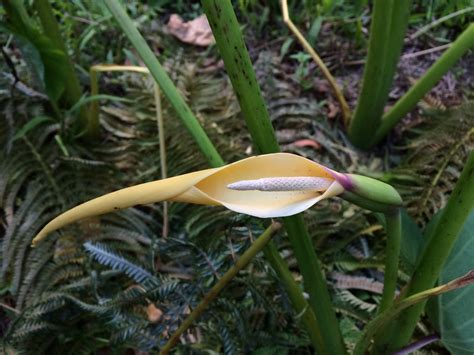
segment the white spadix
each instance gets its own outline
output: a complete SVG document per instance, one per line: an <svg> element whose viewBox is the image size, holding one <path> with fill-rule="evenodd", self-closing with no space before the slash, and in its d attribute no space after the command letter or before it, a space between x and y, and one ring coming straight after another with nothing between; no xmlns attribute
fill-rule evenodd
<svg viewBox="0 0 474 355"><path fill-rule="evenodd" d="M226 186L230 189L233 190L245 191L252 190L272 192L285 191L324 191L328 189L332 183L333 179L305 176L303 177L280 177L264 178L253 180L243 180L232 183Z"/></svg>

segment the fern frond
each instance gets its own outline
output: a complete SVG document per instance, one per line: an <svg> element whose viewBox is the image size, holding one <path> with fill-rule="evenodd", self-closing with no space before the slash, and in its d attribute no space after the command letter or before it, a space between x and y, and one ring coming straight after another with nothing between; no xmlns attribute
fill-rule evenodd
<svg viewBox="0 0 474 355"><path fill-rule="evenodd" d="M53 251L49 251L39 255L31 254L26 261L26 265L31 265L27 271L27 273L23 279L18 294L17 303L17 307L22 308L23 305L28 295L29 291L39 274L43 269L49 261L53 255Z"/></svg>
<svg viewBox="0 0 474 355"><path fill-rule="evenodd" d="M139 283L143 282L148 279L152 279L153 275L146 270L139 266L129 261L122 256L115 253L105 246L100 244L94 244L90 242L86 242L83 246L92 256L95 259L102 265L109 266L115 270L119 270L123 272L134 280Z"/></svg>
<svg viewBox="0 0 474 355"><path fill-rule="evenodd" d="M345 290L339 292L339 297L345 302L349 303L349 304L358 308L366 311L371 312L375 311L375 310L377 306L376 304L369 303L362 300L357 297L349 291Z"/></svg>
<svg viewBox="0 0 474 355"><path fill-rule="evenodd" d="M25 338L29 337L48 330L53 330L57 327L47 322L28 321L23 323L20 327L16 328L12 335L12 337L16 342L20 341Z"/></svg>
<svg viewBox="0 0 474 355"><path fill-rule="evenodd" d="M422 225L428 220L441 208L446 204L447 198L453 189L463 167L469 151L474 148L474 102L468 102L458 107L444 111L432 111L422 128L413 129L415 136L409 139L406 145L401 147L407 153L401 165L387 175L387 181L395 185L401 192L407 204L410 214L416 217L418 223Z"/></svg>
<svg viewBox="0 0 474 355"><path fill-rule="evenodd" d="M383 283L370 278L365 277L361 276L353 276L340 273L336 272L332 272L329 276L336 281L334 287L338 289L356 289L369 291L378 294L382 294L383 288Z"/></svg>
<svg viewBox="0 0 474 355"><path fill-rule="evenodd" d="M238 342L229 330L226 323L220 321L219 331L222 342L222 352L225 354L230 354L228 355L241 353L238 346Z"/></svg>

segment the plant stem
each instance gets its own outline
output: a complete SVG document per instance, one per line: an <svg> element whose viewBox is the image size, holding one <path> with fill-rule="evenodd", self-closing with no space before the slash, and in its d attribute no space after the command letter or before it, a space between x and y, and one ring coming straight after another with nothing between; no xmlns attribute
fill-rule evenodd
<svg viewBox="0 0 474 355"><path fill-rule="evenodd" d="M279 148L266 106L264 102L236 16L229 0L203 0L202 3L227 71L235 91L246 122L254 142L259 152L264 153L278 152ZM339 327L334 309L331 303L329 292L312 243L301 215L284 218L284 224L297 259L304 281L304 288L308 291L310 298L309 303L313 310L318 323L318 330L321 334L324 342L324 348L319 348L320 344L315 344L318 353L346 354L345 347Z"/></svg>
<svg viewBox="0 0 474 355"><path fill-rule="evenodd" d="M384 287L381 302L379 306L378 313L380 313L384 311L392 305L395 297L397 282L398 271L401 240L401 212L399 207L393 213L385 213L387 238L386 255L384 278Z"/></svg>
<svg viewBox="0 0 474 355"><path fill-rule="evenodd" d="M314 312L305 299L300 289L296 283L286 263L279 253L277 248L274 243L269 243L263 251L266 259L269 261L272 267L281 281L285 288L289 298L292 302L294 310L299 316L306 329L308 330L308 335L316 348L324 348L324 343Z"/></svg>
<svg viewBox="0 0 474 355"><path fill-rule="evenodd" d="M411 0L374 0L374 6L371 27L367 62L365 67L361 93L349 130L349 137L356 146L366 149L373 145L374 135L379 127L395 73L397 64L401 51L408 22Z"/></svg>
<svg viewBox="0 0 474 355"><path fill-rule="evenodd" d="M374 212L389 213L393 213L396 207L372 201L346 190L342 193L339 197L351 203L360 207Z"/></svg>
<svg viewBox="0 0 474 355"><path fill-rule="evenodd" d="M238 100L249 130L258 151L263 153L278 152L279 148L264 100L259 86L234 12L230 0L219 1L211 0L203 0L202 5L214 35L218 49L224 61L225 67L230 79Z"/></svg>
<svg viewBox="0 0 474 355"><path fill-rule="evenodd" d="M416 106L417 102L424 97L439 80L452 68L462 55L463 55L470 49L474 48L474 24L471 24L442 55L415 84L409 90L403 97L399 99L396 103L383 117L381 124L376 133L374 144L382 140L395 125L399 121Z"/></svg>
<svg viewBox="0 0 474 355"><path fill-rule="evenodd" d="M448 202L427 242L410 282L407 286L406 297L410 296L428 289L434 285L453 246L462 228L467 217L474 207L474 151L471 151L462 173ZM388 353L406 345L409 341L425 305L424 301L403 312L397 320L390 325L390 331L384 330L380 332L381 336L376 339L374 348L376 353Z"/></svg>
<svg viewBox="0 0 474 355"><path fill-rule="evenodd" d="M181 336L203 312L213 300L217 297L224 287L228 285L231 280L237 275L239 271L246 267L252 260L268 243L275 232L281 228L280 224L275 222L270 225L261 236L256 239L253 243L235 263L219 280L211 289L191 313L181 324L177 330L173 334L163 348L161 349L160 354L168 354L171 349L175 346Z"/></svg>
<svg viewBox="0 0 474 355"><path fill-rule="evenodd" d="M37 12L39 18L45 35L65 54L67 61L66 71L67 75L63 78L65 83L65 94L64 98L68 105L72 107L75 104L80 100L83 94L82 89L74 68L74 64L68 54L67 48L62 38L61 33L49 0L34 0L34 7ZM99 127L90 124L87 113L86 108L81 108L79 112L79 118L81 126L79 130L83 131L86 127L86 135L91 138L97 137L99 133Z"/></svg>
<svg viewBox="0 0 474 355"><path fill-rule="evenodd" d="M224 164L222 159L189 107L173 83L136 27L121 5L117 0L104 0L106 5L124 32L127 36L154 78L189 132L193 137L203 153L212 166L220 166Z"/></svg>
<svg viewBox="0 0 474 355"><path fill-rule="evenodd" d="M314 61L320 69L323 75L329 83L334 95L340 104L344 123L346 127L349 125L351 113L349 106L346 101L343 94L336 81L323 61L305 38L294 24L291 19L289 15L287 0L281 0L281 6L282 10L283 20L290 30L294 35L300 43L303 48L308 52Z"/></svg>
<svg viewBox="0 0 474 355"><path fill-rule="evenodd" d="M298 215L284 218L284 224L304 281L304 287L309 295L309 304L312 308L317 320L318 332L322 335L324 343L322 349L316 348L317 352L323 354L346 354L345 346L327 286L325 278L316 255L312 241L308 233L302 214Z"/></svg>

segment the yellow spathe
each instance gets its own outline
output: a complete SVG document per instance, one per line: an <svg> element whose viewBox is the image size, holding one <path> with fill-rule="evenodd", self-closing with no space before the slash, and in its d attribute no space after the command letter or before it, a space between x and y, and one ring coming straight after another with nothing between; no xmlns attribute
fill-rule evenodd
<svg viewBox="0 0 474 355"><path fill-rule="evenodd" d="M263 218L280 217L294 215L307 209L319 201L342 193L345 189L334 179L335 173L321 165L305 158L290 153L276 153L248 158L219 168L209 169L125 188L99 197L84 203L65 212L54 219L43 228L33 240L33 244L37 243L51 232L71 223L84 218L103 214L137 205L154 203L166 200L171 201L211 205L222 205L233 211ZM322 191L258 191L254 190L242 191L228 189L228 185L237 181L279 177L304 177L320 177L332 181L328 188Z"/></svg>

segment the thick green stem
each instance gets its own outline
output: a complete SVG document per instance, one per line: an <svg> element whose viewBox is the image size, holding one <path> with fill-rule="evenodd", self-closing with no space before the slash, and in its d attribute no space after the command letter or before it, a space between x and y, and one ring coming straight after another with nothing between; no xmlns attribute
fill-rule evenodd
<svg viewBox="0 0 474 355"><path fill-rule="evenodd" d="M39 18L45 35L60 49L63 51L67 59L66 76L63 78L65 83L65 91L64 98L67 104L71 107L77 103L81 98L83 94L79 79L78 78L75 71L73 62L68 54L67 48L62 38L61 33L49 0L34 0L34 7L37 12ZM99 133L99 125L95 126L90 123L85 108L79 109L80 129L83 130L86 128L86 135L90 137L97 137Z"/></svg>
<svg viewBox="0 0 474 355"><path fill-rule="evenodd" d="M379 304L378 314L389 308L393 303L395 296L397 281L399 261L401 238L401 212L398 207L393 213L385 213L387 238L386 255L384 278L384 285L381 303Z"/></svg>
<svg viewBox="0 0 474 355"><path fill-rule="evenodd" d="M159 62L141 34L137 29L135 25L117 0L103 0L118 23L133 45L154 78L189 132L193 137L203 153L212 166L220 166L224 164L222 159L189 107Z"/></svg>
<svg viewBox="0 0 474 355"><path fill-rule="evenodd" d="M371 26L368 56L364 74L360 98L349 128L349 137L356 146L366 149L373 145L374 135L379 127L392 83L401 51L408 22L411 0L375 0Z"/></svg>
<svg viewBox="0 0 474 355"><path fill-rule="evenodd" d="M143 38L135 28L132 22L117 2L112 0L105 0L107 5L119 22L121 26L127 34L155 79L158 83L168 99L173 98L172 102L179 116L190 130L193 138L195 139L211 167L218 167L224 165L224 162L197 121L196 117L192 114L177 90L147 45ZM282 279L286 291L290 299L296 310L307 309L307 303L303 306L302 301L306 302L294 279L286 277ZM284 260L280 257L276 248L271 241L268 244L268 250L264 253L268 256L272 256L269 260L272 267L280 275L279 270L289 269ZM307 327L309 333L314 332L314 327ZM309 337L313 340L317 335L313 334ZM200 129L193 129L197 126ZM317 344L315 341L315 348Z"/></svg>
<svg viewBox="0 0 474 355"><path fill-rule="evenodd" d="M255 144L259 152L264 153L278 152L279 148L265 103L262 96L233 8L229 0L203 0L202 4L213 32L219 50L223 58L226 69L235 91L246 122ZM301 215L285 218L284 223L304 280L304 287L310 297L309 303L313 310L317 320L318 331L322 336L324 344L315 344L318 353L344 354L346 351L333 306L332 306L328 289L312 243Z"/></svg>
<svg viewBox="0 0 474 355"><path fill-rule="evenodd" d="M405 294L408 297L433 287L454 244L462 228L467 217L474 207L474 151L471 152L462 173L450 198L424 249ZM407 344L411 337L426 302L422 302L403 312L397 321L393 322L389 329L385 329L380 332L381 336L376 338L374 349L376 353L388 353Z"/></svg>
<svg viewBox="0 0 474 355"><path fill-rule="evenodd" d="M163 348L161 349L160 354L168 354L171 349L175 346L181 336L204 311L210 304L238 273L241 270L247 266L257 254L259 252L266 246L275 232L282 227L277 223L272 223L261 236L256 239L253 243L235 263L219 280L211 289L191 313L181 324L177 330L173 334Z"/></svg>
<svg viewBox="0 0 474 355"><path fill-rule="evenodd" d="M381 124L376 133L374 144L382 140L395 125L399 121L416 106L417 102L425 96L435 85L455 64L468 50L474 48L474 24L471 24L456 40L452 45L428 70L410 89L383 117Z"/></svg>
<svg viewBox="0 0 474 355"><path fill-rule="evenodd" d="M236 94L243 114L257 150L262 153L278 152L279 148L264 100L259 87L236 17L229 0L217 1L202 0L203 7L213 32L220 53L224 61L225 66Z"/></svg>

